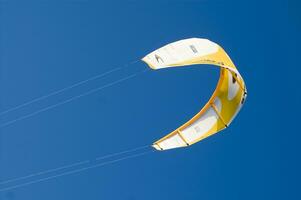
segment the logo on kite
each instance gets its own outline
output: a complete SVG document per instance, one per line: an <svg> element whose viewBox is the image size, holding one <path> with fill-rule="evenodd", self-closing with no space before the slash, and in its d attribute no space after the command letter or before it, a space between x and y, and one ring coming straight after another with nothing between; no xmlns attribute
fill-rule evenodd
<svg viewBox="0 0 301 200"><path fill-rule="evenodd" d="M164 63L163 59L159 56L156 54L155 53L155 58L159 64L161 60L162 63ZM160 60L160 61L159 62L159 60Z"/></svg>
<svg viewBox="0 0 301 200"><path fill-rule="evenodd" d="M193 52L193 53L197 53L198 52L195 46L193 45L188 46L190 47Z"/></svg>

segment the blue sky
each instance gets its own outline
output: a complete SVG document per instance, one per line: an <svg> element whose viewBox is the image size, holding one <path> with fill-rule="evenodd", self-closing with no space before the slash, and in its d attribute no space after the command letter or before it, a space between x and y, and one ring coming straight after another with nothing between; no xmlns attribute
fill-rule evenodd
<svg viewBox="0 0 301 200"><path fill-rule="evenodd" d="M0 70L1 112L5 110L120 66L125 68L105 77L1 116L1 124L98 87L148 68L144 63L138 62L129 66L123 66L139 59L151 51L173 41L191 37L207 38L223 46L238 67L248 87L248 98L240 114L228 129L189 148L153 153L148 155L18 188L0 193L0 200L107 199L143 200L158 199L300 199L299 185L300 175L300 136L298 129L300 96L298 83L300 68L298 49L300 41L301 18L299 12L301 4L296 1L229 1L215 0L135 1L49 0L20 1L0 0ZM6 180L86 160L93 162L96 157L149 144L179 126L200 110L212 93L218 79L218 71L208 66L154 71L147 71L121 83L1 128L0 139L0 179ZM23 181L6 185L11 186Z"/></svg>

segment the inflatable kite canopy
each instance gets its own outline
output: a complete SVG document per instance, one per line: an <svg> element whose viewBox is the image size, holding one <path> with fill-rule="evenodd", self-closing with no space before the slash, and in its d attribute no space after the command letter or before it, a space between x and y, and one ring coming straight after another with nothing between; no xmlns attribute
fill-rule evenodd
<svg viewBox="0 0 301 200"><path fill-rule="evenodd" d="M204 64L208 64L220 67L220 76L215 91L205 106L190 120L166 136L153 143L153 147L158 150L164 150L181 147L185 147L193 144L228 127L241 108L247 96L247 90L243 79L228 55L219 45L206 39L195 38L191 38L174 42L166 45L156 50L145 56L142 60L150 66L153 70L172 67L178 67L190 65Z"/></svg>

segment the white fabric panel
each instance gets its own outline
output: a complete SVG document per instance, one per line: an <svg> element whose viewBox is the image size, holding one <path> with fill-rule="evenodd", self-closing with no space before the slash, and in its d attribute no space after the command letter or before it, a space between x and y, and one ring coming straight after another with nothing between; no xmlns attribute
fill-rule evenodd
<svg viewBox="0 0 301 200"><path fill-rule="evenodd" d="M236 117L243 105L243 104L240 103L240 104L237 109L235 113L232 117L229 123L228 124L229 126ZM245 101L247 97L247 94L243 94L241 100L244 98Z"/></svg>
<svg viewBox="0 0 301 200"><path fill-rule="evenodd" d="M233 77L230 71L227 71L229 77L228 80L228 85L229 89L228 91L228 95L227 97L229 101L233 99L234 97L235 99L235 97L239 91L240 87L238 83L237 82L236 80L234 84L233 81Z"/></svg>
<svg viewBox="0 0 301 200"><path fill-rule="evenodd" d="M142 59L151 65L156 69L164 68L169 67L171 65L190 60L196 57L199 57L214 53L218 51L218 45L206 39L195 38L191 38L189 39L182 40L172 43L168 44L163 47L152 52L146 56Z"/></svg>
<svg viewBox="0 0 301 200"><path fill-rule="evenodd" d="M220 99L217 97L215 97L214 104L216 107L219 113L221 113L222 108L222 104Z"/></svg>
<svg viewBox="0 0 301 200"><path fill-rule="evenodd" d="M186 146L186 144L178 134L175 135L160 142L159 143L160 147L164 150L178 147Z"/></svg>
<svg viewBox="0 0 301 200"><path fill-rule="evenodd" d="M203 115L192 124L183 130L180 132L182 132L182 136L186 139L186 141L190 143L196 140L201 137L205 134L217 123L218 117L215 111L210 107Z"/></svg>

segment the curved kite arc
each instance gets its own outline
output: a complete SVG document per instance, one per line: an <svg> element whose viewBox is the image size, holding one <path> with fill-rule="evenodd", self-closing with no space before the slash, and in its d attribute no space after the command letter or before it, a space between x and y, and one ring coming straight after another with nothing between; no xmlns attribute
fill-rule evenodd
<svg viewBox="0 0 301 200"><path fill-rule="evenodd" d="M146 55L142 60L149 65L149 67L155 70L164 68L175 67L181 67L190 65L207 64L220 67L220 76L215 91L205 106L193 117L187 122L164 137L154 142L152 146L157 150L164 150L182 147L186 147L206 138L228 127L240 110L247 96L247 91L245 82L232 61L225 51L217 44L207 39L195 38L180 40L166 45Z"/></svg>

